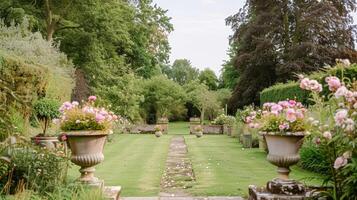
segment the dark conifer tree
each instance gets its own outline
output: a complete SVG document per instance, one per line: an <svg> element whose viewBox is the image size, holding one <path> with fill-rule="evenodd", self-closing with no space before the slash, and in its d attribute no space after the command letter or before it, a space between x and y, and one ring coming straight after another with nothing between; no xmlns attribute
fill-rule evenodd
<svg viewBox="0 0 357 200"><path fill-rule="evenodd" d="M295 73L308 73L320 69L326 64L333 65L336 58L347 58L353 61L357 61L357 54L354 48L355 28L352 24L352 18L349 14L356 9L356 0L263 0L247 0L246 5L236 14L227 18L227 24L231 26L234 32L231 37L231 41L237 44L236 56L233 58L235 68L240 77L235 88L231 99L229 105L231 112L235 112L236 109L250 103L259 103L259 93L262 89L271 85L277 82L283 82L295 78Z"/></svg>

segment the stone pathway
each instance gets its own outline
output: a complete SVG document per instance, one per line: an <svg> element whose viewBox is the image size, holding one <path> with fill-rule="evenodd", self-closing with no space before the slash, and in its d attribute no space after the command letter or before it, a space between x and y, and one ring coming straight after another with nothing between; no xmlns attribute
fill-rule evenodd
<svg viewBox="0 0 357 200"><path fill-rule="evenodd" d="M172 137L170 144L168 156L166 162L166 168L161 181L161 189L160 193L158 197L120 197L120 200L244 200L240 197L230 196L222 196L200 197L192 197L187 191L187 189L193 187L195 183L195 178L191 162L188 156L187 147L185 140L183 136Z"/></svg>
<svg viewBox="0 0 357 200"><path fill-rule="evenodd" d="M195 180L194 173L192 167L192 165L187 153L187 147L183 136L179 136L177 137L173 137L170 144L168 156L166 162L166 168L161 181L161 190L159 196L162 197L180 197L191 196L185 190L194 186Z"/></svg>

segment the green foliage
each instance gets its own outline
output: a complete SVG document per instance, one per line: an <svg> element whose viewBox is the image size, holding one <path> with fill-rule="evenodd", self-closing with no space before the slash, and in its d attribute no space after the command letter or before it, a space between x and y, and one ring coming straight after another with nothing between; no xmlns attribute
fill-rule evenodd
<svg viewBox="0 0 357 200"><path fill-rule="evenodd" d="M206 84L210 90L216 90L218 86L218 79L215 73L211 69L207 68L200 72L198 78L202 84L203 83Z"/></svg>
<svg viewBox="0 0 357 200"><path fill-rule="evenodd" d="M289 99L293 99L297 101L301 102L304 104L308 104L309 92L300 88L298 83L296 82L291 82L293 81L284 84L280 83L272 86L263 90L260 94L260 104L262 105L267 102L277 102Z"/></svg>
<svg viewBox="0 0 357 200"><path fill-rule="evenodd" d="M58 199L65 200L74 200L72 199L81 200L105 200L103 193L100 189L88 187L80 183L68 183L70 184L66 184L58 185L53 192L44 194L41 194L35 191L31 190L26 190L11 196L10 195L3 197L7 200L60 200Z"/></svg>
<svg viewBox="0 0 357 200"><path fill-rule="evenodd" d="M179 107L183 106L186 101L186 96L182 87L177 83L161 75L162 76L156 76L146 80L142 81L142 94L144 98L143 102L141 103L141 107L144 112L150 114L155 114L156 118L163 117L170 117L173 112ZM144 116L145 119L149 116ZM156 120L152 122L156 123Z"/></svg>
<svg viewBox="0 0 357 200"><path fill-rule="evenodd" d="M216 118L215 119L213 122L213 124L220 125L228 125L232 126L235 122L236 121L235 117L231 116L227 116L227 115L222 114L220 115Z"/></svg>
<svg viewBox="0 0 357 200"><path fill-rule="evenodd" d="M328 159L329 159L322 149L320 149L318 145L313 143L313 141L309 140L305 140L304 144L300 150L300 156L301 158L299 164L302 168L310 171L322 174L324 174L328 173L329 168L330 168Z"/></svg>
<svg viewBox="0 0 357 200"><path fill-rule="evenodd" d="M186 59L179 59L175 60L171 67L163 71L168 77L181 85L187 84L188 83L192 81L197 79L199 74L199 70L193 67L192 66L190 61Z"/></svg>
<svg viewBox="0 0 357 200"><path fill-rule="evenodd" d="M52 119L58 118L60 116L59 107L60 106L58 101L51 99L46 98L42 98L42 99L36 101L33 106L33 112L36 117L40 122L43 130L42 134L45 135L48 128L52 122Z"/></svg>
<svg viewBox="0 0 357 200"><path fill-rule="evenodd" d="M207 112L212 115L211 116L212 120L216 114L220 112L220 104L217 99L216 93L213 91L208 90L208 86L196 80L196 81L189 82L191 83L185 85L184 88L188 98L188 102L190 103L200 111L201 117L201 122L204 122L205 112Z"/></svg>
<svg viewBox="0 0 357 200"><path fill-rule="evenodd" d="M141 92L140 83L141 79L137 78L134 74L130 73L131 74L125 74L122 76L116 77L115 84L105 86L101 86L97 87L94 91L98 96L102 97L101 100L106 104L111 106L111 110L115 113L132 121L140 121L141 118L140 113L140 104L143 100L143 96Z"/></svg>
<svg viewBox="0 0 357 200"><path fill-rule="evenodd" d="M231 43L227 53L229 59L225 61L221 70L221 75L220 79L221 83L220 82L220 87L224 88L228 88L232 90L233 90L237 83L239 78L239 74L234 65L235 51L236 53L237 49L238 46L235 42Z"/></svg>
<svg viewBox="0 0 357 200"><path fill-rule="evenodd" d="M0 113L2 117L0 119L0 141L4 139L9 135L16 131L16 126L12 122L12 115L15 108L22 116L29 117L30 115L32 102L40 96L44 96L45 89L47 81L46 78L47 71L42 67L37 65L27 64L18 57L10 56L0 53L0 74L2 75L0 78L0 98L1 102ZM25 123L24 127L25 131L28 128L26 124L29 121L25 119L24 123Z"/></svg>
<svg viewBox="0 0 357 200"><path fill-rule="evenodd" d="M39 193L43 194L54 191L57 186L63 184L66 178L67 172L68 159L64 154L62 149L57 149L50 151L46 149L38 147L17 138L15 144L7 143L0 153L2 154L7 153L7 157L11 160L10 165L14 170L10 172L5 177L1 177L0 181L0 185L6 185L0 193L13 193L17 190L28 189L33 190ZM14 137L9 139L14 141Z"/></svg>
<svg viewBox="0 0 357 200"><path fill-rule="evenodd" d="M45 95L50 98L57 99L61 101L69 100L73 89L73 77L72 79L73 64L68 60L66 55L59 51L59 46L52 42L46 41L39 32L31 33L29 22L26 17L23 22L17 25L6 26L3 22L0 22L0 51L10 56L15 56L21 59L24 63L38 65L39 68L43 68L43 70L48 71L46 75L47 82L46 86ZM61 85L61 87L57 86Z"/></svg>
<svg viewBox="0 0 357 200"><path fill-rule="evenodd" d="M261 105L267 102L276 102L285 100L290 99L294 99L305 104L310 104L309 100L310 94L307 90L303 90L299 87L299 83L291 81L285 84L279 83L263 90L260 94L260 101ZM350 80L356 79L357 75L357 64L353 64L347 68L343 68L343 66L338 66L331 68L327 68L326 70L313 73L307 77L309 77L317 80L320 82L325 82L325 78L332 75L337 77L342 78L342 77L352 79ZM329 92L327 86L323 90L323 94L327 95Z"/></svg>
<svg viewBox="0 0 357 200"><path fill-rule="evenodd" d="M357 54L354 47L355 39L354 32L357 28L353 26L351 15L356 8L356 0L352 0L340 1L336 0L326 1L277 1L270 0L266 1L247 1L244 7L237 13L227 18L226 23L232 27L233 33L229 41L236 46L233 62L234 68L228 68L229 70L235 69L237 73L231 73L231 80L235 79L237 74L239 74L239 78L234 87L234 91L229 106L232 114L239 108L252 103L259 104L259 93L264 89L278 82L284 82L295 79L296 73L308 73L319 70L326 64L333 65L336 58L348 58L353 62L357 62Z"/></svg>

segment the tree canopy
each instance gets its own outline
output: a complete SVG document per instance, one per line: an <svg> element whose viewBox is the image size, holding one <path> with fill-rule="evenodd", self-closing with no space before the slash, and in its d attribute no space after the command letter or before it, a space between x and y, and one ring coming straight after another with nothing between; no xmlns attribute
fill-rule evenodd
<svg viewBox="0 0 357 200"><path fill-rule="evenodd" d="M235 87L230 103L230 109L232 113L238 108L253 102L258 103L259 99L259 92L264 88L269 86L278 81L283 82L294 78L295 73L308 73L320 69L326 64L333 64L336 58L348 58L356 62L357 55L354 48L355 27L351 24L352 20L350 12L354 10L356 5L356 0L336 1L338 0L314 1L286 0L282 1L274 0L265 1L247 0L245 6L236 14L227 18L227 24L231 26L234 32L231 38L231 42L236 44L235 56L233 60L234 65L239 75L239 79Z"/></svg>

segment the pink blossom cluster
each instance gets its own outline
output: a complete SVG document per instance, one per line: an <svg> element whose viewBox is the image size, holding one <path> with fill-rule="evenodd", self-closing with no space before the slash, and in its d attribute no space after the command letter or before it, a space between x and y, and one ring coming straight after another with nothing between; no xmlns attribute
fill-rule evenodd
<svg viewBox="0 0 357 200"><path fill-rule="evenodd" d="M68 119L67 113L71 111L75 111L79 113L86 115L84 116L93 116L95 121L100 124L105 123L110 123L115 122L119 120L119 117L112 112L100 107L95 107L94 104L97 98L96 96L91 96L89 97L88 98L88 102L81 107L80 107L78 102L77 101L69 102L64 102L60 108L59 110L61 113L61 118L59 119L55 119L54 122L57 123L66 122ZM78 124L84 122L89 122L87 121L90 120L86 117L84 121L83 122L84 119L80 117L74 121Z"/></svg>
<svg viewBox="0 0 357 200"><path fill-rule="evenodd" d="M337 157L334 163L334 168L337 169L338 169L345 166L346 164L347 166L348 160L349 159L352 157L352 153L349 151L348 151L346 152L341 156Z"/></svg>
<svg viewBox="0 0 357 200"><path fill-rule="evenodd" d="M322 91L322 86L319 82L315 80L311 80L308 78L303 78L303 76L301 76L300 84L300 88L305 89L303 90L307 90L318 93Z"/></svg>
<svg viewBox="0 0 357 200"><path fill-rule="evenodd" d="M285 101L281 101L277 103L265 103L263 106L264 112L263 110L263 115L271 114L276 115L283 114L288 122L293 122L297 120L297 119L301 119L304 118L304 113L305 115L306 110L303 105L299 102L297 102L294 100L289 100Z"/></svg>
<svg viewBox="0 0 357 200"><path fill-rule="evenodd" d="M353 119L349 117L348 110L346 109L340 109L335 113L334 118L336 126L343 128L345 131L350 132L354 131L355 129L355 123Z"/></svg>
<svg viewBox="0 0 357 200"><path fill-rule="evenodd" d="M279 126L279 130L282 131L289 130L290 126L290 123L292 123L299 119L303 119L305 116L306 111L307 111L301 103L294 100L288 100L284 101L281 101L277 103L267 102L269 103L264 103L263 106L262 117L272 115L278 116L282 118L283 120ZM251 124L250 122L250 127L259 128L259 124L252 122Z"/></svg>

